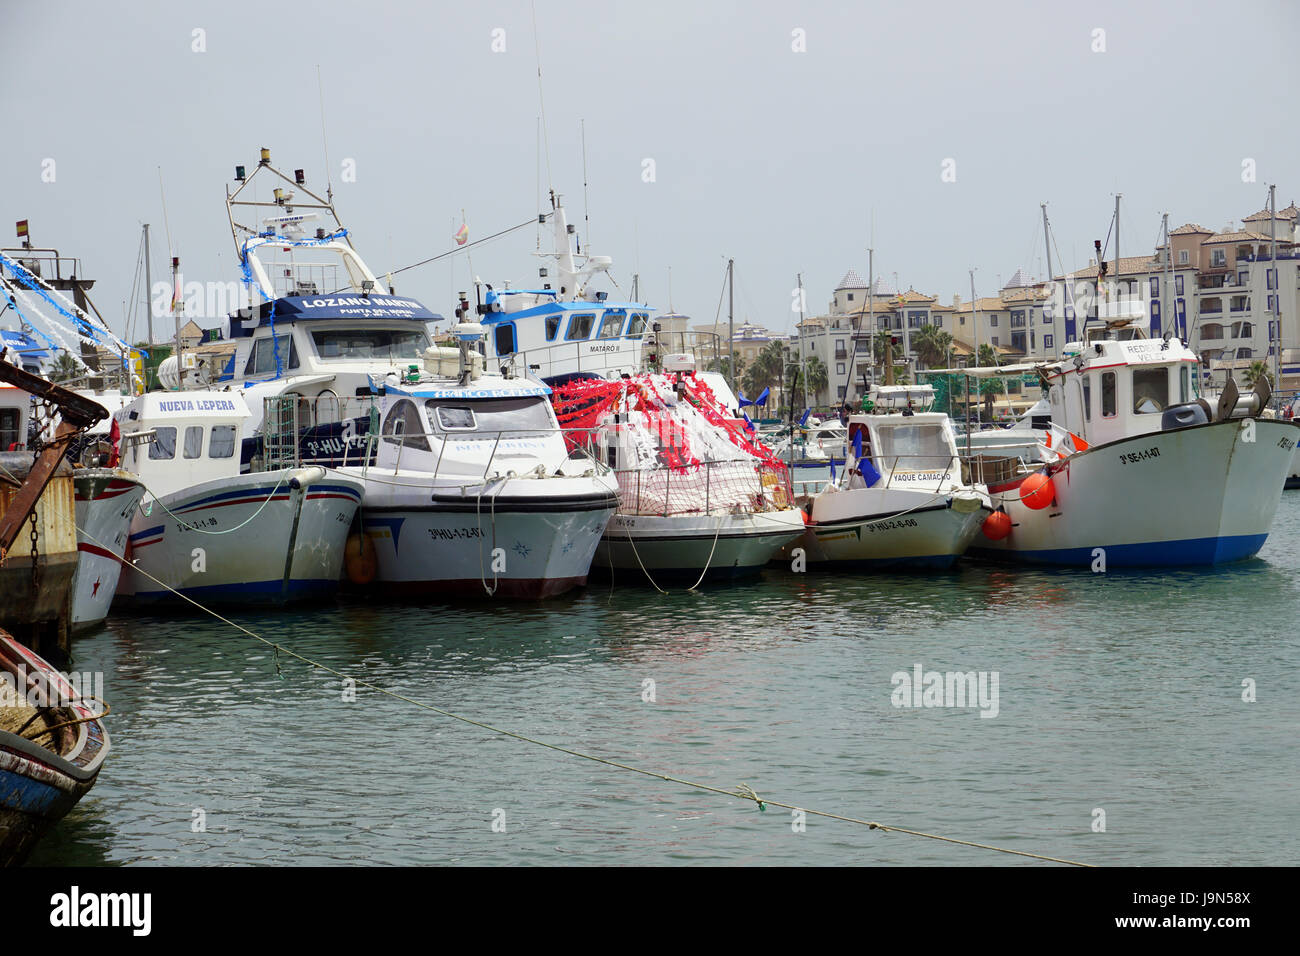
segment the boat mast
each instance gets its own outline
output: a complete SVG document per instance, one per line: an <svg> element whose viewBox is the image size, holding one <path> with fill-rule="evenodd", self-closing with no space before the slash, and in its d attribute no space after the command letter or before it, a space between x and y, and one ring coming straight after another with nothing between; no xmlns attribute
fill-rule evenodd
<svg viewBox="0 0 1300 956"><path fill-rule="evenodd" d="M1115 302L1117 305L1120 297L1120 200L1122 194L1116 193L1115 202L1115 266L1112 280L1115 291Z"/></svg>
<svg viewBox="0 0 1300 956"><path fill-rule="evenodd" d="M146 281L145 286L145 308L147 319L148 342L151 347L153 343L153 326L152 293L149 232L151 226L146 223L143 227L143 233Z"/></svg>
<svg viewBox="0 0 1300 956"><path fill-rule="evenodd" d="M1051 253L1051 246L1046 202L1041 202L1040 206L1042 211L1046 257L1048 273L1048 282L1053 291L1051 299L1054 300L1055 281ZM1064 333L1064 306L1065 296L1062 295L1062 330ZM1062 381L1062 397L1064 397L1064 375ZM1062 409L1067 408L1066 403L1062 400ZM1068 430L1068 419L1063 423ZM1056 326L1053 320L1052 329ZM1063 277L1063 287L1066 281Z"/></svg>
<svg viewBox="0 0 1300 956"><path fill-rule="evenodd" d="M872 384L875 384L877 374L874 350L874 330L875 326L874 307L874 249L869 247L869 278L868 297L869 347L871 356L872 378Z"/></svg>
<svg viewBox="0 0 1300 956"><path fill-rule="evenodd" d="M800 316L799 329L800 375L802 387L804 408L808 409L808 398L804 349L804 320L803 291L801 274L797 274L797 283L799 299L799 312Z"/></svg>
<svg viewBox="0 0 1300 956"><path fill-rule="evenodd" d="M1164 285L1162 298L1165 305L1168 306L1171 285L1169 275L1172 265L1172 250L1168 224L1168 213L1164 213L1162 219L1164 236L1165 260L1162 278ZM1177 313L1176 306L1172 317L1175 335L1179 332L1177 325Z"/></svg>
<svg viewBox="0 0 1300 956"><path fill-rule="evenodd" d="M1280 354L1282 346L1282 339L1280 317L1280 296L1281 292L1280 271L1277 267L1276 228L1276 210L1275 185L1269 186L1270 207L1270 260L1269 267L1275 276L1272 315L1270 323L1270 344L1273 348L1274 368L1274 392L1281 388L1280 368ZM1276 330L1276 346L1273 342L1273 330ZM1268 274L1266 270L1266 290L1268 286ZM1277 403L1280 409L1281 403L1280 396Z"/></svg>
<svg viewBox="0 0 1300 956"><path fill-rule="evenodd" d="M973 276L975 271L972 267L969 271L971 294L973 338L975 351L974 358L977 368L980 362L977 312L977 303ZM968 456L970 452L970 401L968 393L967 400L967 434ZM977 398L979 394L979 386L977 386Z"/></svg>
<svg viewBox="0 0 1300 956"><path fill-rule="evenodd" d="M728 258L728 267L729 321L728 323L729 333L728 367L731 386L733 394L737 394L737 381L735 363L734 338L734 258Z"/></svg>
<svg viewBox="0 0 1300 956"><path fill-rule="evenodd" d="M181 322L184 306L182 291L179 286L179 257L173 256L172 261L173 287L173 312L175 327L177 386L179 390L183 385Z"/></svg>

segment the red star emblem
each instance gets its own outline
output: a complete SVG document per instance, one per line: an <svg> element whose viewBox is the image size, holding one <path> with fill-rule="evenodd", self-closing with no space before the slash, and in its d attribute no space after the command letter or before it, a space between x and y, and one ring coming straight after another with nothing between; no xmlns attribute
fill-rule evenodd
<svg viewBox="0 0 1300 956"><path fill-rule="evenodd" d="M101 583L100 579L97 578L93 585L92 596L96 596Z"/></svg>

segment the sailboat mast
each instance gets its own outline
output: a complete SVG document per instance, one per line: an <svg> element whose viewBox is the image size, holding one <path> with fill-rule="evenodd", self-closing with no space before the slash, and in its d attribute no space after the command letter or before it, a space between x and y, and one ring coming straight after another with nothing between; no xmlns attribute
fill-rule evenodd
<svg viewBox="0 0 1300 956"><path fill-rule="evenodd" d="M804 409L808 408L808 402L807 379L804 354L804 320L803 291L801 274L797 274L797 284L799 296L800 315L799 330L800 376L802 387Z"/></svg>
<svg viewBox="0 0 1300 956"><path fill-rule="evenodd" d="M1270 259L1269 268L1277 278L1274 282L1273 309L1270 324L1270 343L1273 347L1274 369L1274 393L1281 388L1280 367L1280 354L1282 346L1282 334L1280 318L1280 298L1281 292L1280 271L1277 266L1276 227L1276 185L1269 186L1270 207ZM1273 335L1274 330L1276 335L1276 343L1274 346ZM1266 289L1268 284L1266 271Z"/></svg>
<svg viewBox="0 0 1300 956"><path fill-rule="evenodd" d="M869 247L869 280L868 295L869 347L871 356L872 378L872 384L875 384L877 373L874 346L874 332L876 324L874 313L874 249Z"/></svg>
<svg viewBox="0 0 1300 956"><path fill-rule="evenodd" d="M147 319L148 342L151 347L154 341L153 336L152 292L149 233L150 227L147 223L143 225L144 255L145 259L145 307Z"/></svg>
<svg viewBox="0 0 1300 956"><path fill-rule="evenodd" d="M738 385L736 376L734 342L734 259L729 258L728 263L729 328L728 368L731 381L731 388L734 394L738 394L737 389Z"/></svg>
<svg viewBox="0 0 1300 956"><path fill-rule="evenodd" d="M1115 248L1114 271L1112 279L1116 293L1114 298L1117 304L1120 297L1120 206L1121 194L1117 193L1115 199Z"/></svg>

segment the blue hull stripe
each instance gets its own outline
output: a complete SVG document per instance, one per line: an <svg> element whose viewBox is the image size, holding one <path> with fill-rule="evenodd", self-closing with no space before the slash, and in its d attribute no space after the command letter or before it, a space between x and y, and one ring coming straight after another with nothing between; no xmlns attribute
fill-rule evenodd
<svg viewBox="0 0 1300 956"><path fill-rule="evenodd" d="M285 591L281 580L179 588L181 593L196 599L203 598L238 603L275 603L281 601ZM340 581L327 579L295 580L289 582L287 596L293 599L332 594L338 590ZM138 591L133 597L125 599L146 602L164 600L180 600L170 591Z"/></svg>
<svg viewBox="0 0 1300 956"><path fill-rule="evenodd" d="M1107 567L1146 567L1192 565L1212 565L1242 560L1254 556L1264 544L1268 534L1258 534L1119 545L1097 545L1104 548ZM968 552L972 556L997 561L1068 565L1090 567L1094 560L1093 547L1035 550L1031 551L988 549L972 545Z"/></svg>

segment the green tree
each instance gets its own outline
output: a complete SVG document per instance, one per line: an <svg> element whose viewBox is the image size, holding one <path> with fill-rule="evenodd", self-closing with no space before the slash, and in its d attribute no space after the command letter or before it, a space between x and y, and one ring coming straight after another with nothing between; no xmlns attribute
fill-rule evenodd
<svg viewBox="0 0 1300 956"><path fill-rule="evenodd" d="M935 326L926 325L914 332L911 337L911 344L917 355L918 360L927 367L946 367L949 349L953 340L952 335Z"/></svg>
<svg viewBox="0 0 1300 956"><path fill-rule="evenodd" d="M710 359L706 370L712 372L720 372L729 383L737 380L732 374L732 365L734 364L737 376L742 375L745 369L745 364L738 353L733 353L730 359L724 356L720 356Z"/></svg>
<svg viewBox="0 0 1300 956"><path fill-rule="evenodd" d="M1266 380L1272 388L1275 383L1273 374L1265 361L1257 360L1252 363L1243 375L1243 382L1247 388L1253 388L1261 378Z"/></svg>
<svg viewBox="0 0 1300 956"><path fill-rule="evenodd" d="M815 395L827 389L829 384L829 372L827 367L816 355L805 357L805 373L807 377L807 384L810 395ZM836 396L831 396L830 400L833 404Z"/></svg>
<svg viewBox="0 0 1300 956"><path fill-rule="evenodd" d="M81 364L69 353L61 350L49 374L51 381L58 382L66 382L81 377L83 373Z"/></svg>

